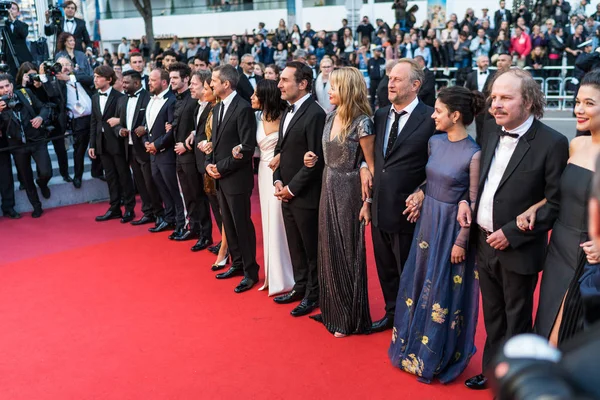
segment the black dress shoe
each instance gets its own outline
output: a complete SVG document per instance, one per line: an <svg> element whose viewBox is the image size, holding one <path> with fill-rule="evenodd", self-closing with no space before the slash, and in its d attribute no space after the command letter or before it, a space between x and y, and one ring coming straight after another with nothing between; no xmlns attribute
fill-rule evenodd
<svg viewBox="0 0 600 400"><path fill-rule="evenodd" d="M17 219L21 218L21 215L12 208L2 212L5 217L9 217L11 219Z"/></svg>
<svg viewBox="0 0 600 400"><path fill-rule="evenodd" d="M236 276L242 276L243 274L243 268L240 266L231 266L226 272L215 275L217 279L227 279Z"/></svg>
<svg viewBox="0 0 600 400"><path fill-rule="evenodd" d="M65 175L64 177L63 175L63 181L69 183L73 182L73 180L69 175Z"/></svg>
<svg viewBox="0 0 600 400"><path fill-rule="evenodd" d="M318 303L315 301L304 298L296 308L295 308L291 311L291 315L295 317L303 316L308 314L318 307Z"/></svg>
<svg viewBox="0 0 600 400"><path fill-rule="evenodd" d="M235 293L241 293L251 289L256 283L254 280L244 277L240 283L234 290Z"/></svg>
<svg viewBox="0 0 600 400"><path fill-rule="evenodd" d="M219 252L221 247L221 242L220 242L214 246L209 247L208 250L210 252L216 255L218 255Z"/></svg>
<svg viewBox="0 0 600 400"><path fill-rule="evenodd" d="M212 240L208 238L204 237L200 237L196 243L191 249L191 251L195 252L200 251L205 249L212 244Z"/></svg>
<svg viewBox="0 0 600 400"><path fill-rule="evenodd" d="M174 240L179 241L185 241L189 240L198 239L199 237L199 233L189 230L184 230L182 234L179 236L174 238Z"/></svg>
<svg viewBox="0 0 600 400"><path fill-rule="evenodd" d="M118 219L122 218L122 214L120 210L118 211L113 211L109 209L103 216L98 216L94 219L98 222L100 222L107 221L113 219Z"/></svg>
<svg viewBox="0 0 600 400"><path fill-rule="evenodd" d="M138 226L138 225L142 225L154 222L155 221L153 217L147 215L143 215L139 220L133 221L132 220L131 225Z"/></svg>
<svg viewBox="0 0 600 400"><path fill-rule="evenodd" d="M382 332L393 328L393 322L394 324L393 318L386 316L385 317L373 323L371 329L371 333Z"/></svg>
<svg viewBox="0 0 600 400"><path fill-rule="evenodd" d="M470 389L476 390L480 390L487 389L487 378L482 374L475 376L466 380L464 385Z"/></svg>
<svg viewBox="0 0 600 400"><path fill-rule="evenodd" d="M124 224L127 223L132 222L135 217L135 213L132 211L126 211L122 218L120 222Z"/></svg>
<svg viewBox="0 0 600 400"><path fill-rule="evenodd" d="M40 218L42 216L43 212L44 211L40 208L36 208L38 209L34 209L34 211L32 213L32 218Z"/></svg>
<svg viewBox="0 0 600 400"><path fill-rule="evenodd" d="M185 232L184 228L178 228L167 238L170 240L175 240L183 235Z"/></svg>
<svg viewBox="0 0 600 400"><path fill-rule="evenodd" d="M292 290L292 291L286 294L274 297L274 301L279 304L286 304L302 300L304 296L304 293L300 293L296 290Z"/></svg>
<svg viewBox="0 0 600 400"><path fill-rule="evenodd" d="M49 199L51 196L51 192L48 186L46 185L42 186L40 186L40 191L42 195L45 199Z"/></svg>
<svg viewBox="0 0 600 400"><path fill-rule="evenodd" d="M166 230L172 230L176 229L174 224L170 224L163 220L161 220L156 226L148 229L149 232L155 233L162 232Z"/></svg>
<svg viewBox="0 0 600 400"><path fill-rule="evenodd" d="M80 189L82 185L82 181L78 178L74 178L73 181L73 185L76 189Z"/></svg>

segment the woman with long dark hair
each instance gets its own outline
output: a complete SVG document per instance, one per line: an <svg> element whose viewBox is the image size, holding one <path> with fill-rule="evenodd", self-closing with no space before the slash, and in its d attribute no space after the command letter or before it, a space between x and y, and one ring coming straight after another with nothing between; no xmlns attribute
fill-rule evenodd
<svg viewBox="0 0 600 400"><path fill-rule="evenodd" d="M292 266L282 213L281 203L273 194L273 172L278 166L279 156L274 157L274 151L279 138L279 128L281 119L284 115L287 105L281 98L281 94L276 81L266 79L258 82L255 92L251 98L252 106L256 111L257 127L257 144L260 154L260 161L258 169L258 184L261 208L264 254L265 282L259 290L268 289L269 296L290 291L294 285L294 278Z"/></svg>
<svg viewBox="0 0 600 400"><path fill-rule="evenodd" d="M91 77L93 75L93 71L84 52L75 49L76 42L74 36L67 32L63 32L58 36L57 43L57 51L55 55L55 60L57 60L61 57L66 57L70 59L75 73L80 72Z"/></svg>

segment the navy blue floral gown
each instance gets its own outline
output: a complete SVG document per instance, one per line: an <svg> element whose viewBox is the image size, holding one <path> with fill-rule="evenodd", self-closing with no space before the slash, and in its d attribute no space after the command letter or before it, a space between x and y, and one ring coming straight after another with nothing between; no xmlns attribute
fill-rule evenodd
<svg viewBox="0 0 600 400"><path fill-rule="evenodd" d="M389 355L393 365L418 376L420 381L428 383L436 376L442 383L447 383L458 377L466 367L475 351L474 338L477 323L479 295L478 274L475 265L475 252L468 248L469 230L461 228L457 221L458 204L467 193L473 205L477 195L480 149L471 137L452 143L446 134L432 136L429 142L429 158L426 169L427 177L425 197L417 224L410 253L401 277ZM468 250L466 260L459 264L451 264L451 251L455 244Z"/></svg>

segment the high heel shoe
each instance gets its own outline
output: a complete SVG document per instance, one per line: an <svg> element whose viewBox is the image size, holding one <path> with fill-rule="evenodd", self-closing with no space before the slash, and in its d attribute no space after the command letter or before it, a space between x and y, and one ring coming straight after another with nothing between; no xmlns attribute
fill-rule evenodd
<svg viewBox="0 0 600 400"><path fill-rule="evenodd" d="M211 270L214 271L218 271L224 268L228 264L229 260L229 253L228 251L224 259L216 263L215 263L211 266Z"/></svg>

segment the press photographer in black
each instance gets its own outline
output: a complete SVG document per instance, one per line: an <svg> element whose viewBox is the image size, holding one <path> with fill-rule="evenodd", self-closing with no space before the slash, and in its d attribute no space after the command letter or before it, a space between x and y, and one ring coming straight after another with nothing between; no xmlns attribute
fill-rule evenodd
<svg viewBox="0 0 600 400"><path fill-rule="evenodd" d="M62 32L67 32L73 35L76 42L75 49L81 51L85 52L85 48L92 45L84 20L75 17L77 10L77 6L74 1L68 1L63 2L64 13L64 17L58 8L49 9L45 14L46 20L46 24L44 28L44 32L46 36L51 36L56 35L57 38Z"/></svg>
<svg viewBox="0 0 600 400"><path fill-rule="evenodd" d="M28 61L32 63L33 59L26 42L29 31L29 26L25 23L17 19L20 14L19 5L15 2L11 2L11 6L9 10L9 14L2 32L2 51L4 55L4 60L9 66L11 75L15 77L20 64ZM12 44L13 53L10 48L9 43Z"/></svg>
<svg viewBox="0 0 600 400"><path fill-rule="evenodd" d="M40 129L50 114L50 110L28 89L21 89L15 92L11 76L7 74L0 74L0 131L7 137L9 146L14 147L12 151L17 170L24 182L26 193L33 208L32 218L39 218L43 212L41 204L34 181L31 163L32 158L35 160L38 172L37 183L43 196L48 199L51 194L47 184L52 176L52 167L44 131Z"/></svg>
<svg viewBox="0 0 600 400"><path fill-rule="evenodd" d="M50 125L41 129L45 129L49 138L53 138L52 141L54 151L57 157L59 167L59 171L65 182L72 182L68 169L68 159L63 132L56 128L58 125L58 102L54 101L49 97L36 67L33 63L25 62L20 67L17 73L16 80L16 85L17 89L26 88L32 91L35 96L43 103L47 105L51 110Z"/></svg>

